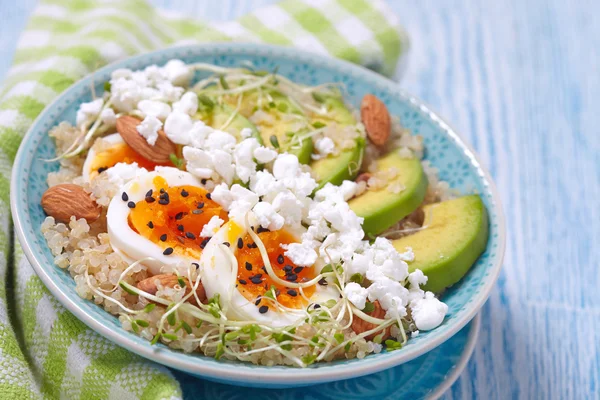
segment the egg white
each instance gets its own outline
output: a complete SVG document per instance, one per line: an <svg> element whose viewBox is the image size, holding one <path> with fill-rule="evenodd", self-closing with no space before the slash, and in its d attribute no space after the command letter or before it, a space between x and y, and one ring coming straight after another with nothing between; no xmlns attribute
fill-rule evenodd
<svg viewBox="0 0 600 400"><path fill-rule="evenodd" d="M229 320L254 321L270 326L281 327L292 325L300 319L305 318L306 314L300 310L296 312L288 311L279 312L272 308L267 313L261 314L257 305L252 301L247 300L236 288L237 278L237 265L232 265L231 257L225 252L237 252L237 246L228 247L221 245L223 242L236 243L239 237L244 238L248 230L246 226L230 220L213 237L205 248L200 259L202 284L209 299L219 293L222 308ZM321 303L331 299L338 300L339 294L332 288L316 284L314 293L310 298L311 303ZM306 230L302 227L293 230L286 227L285 229L297 239L300 240L302 233ZM324 267L325 263L320 258L313 267L318 273Z"/></svg>
<svg viewBox="0 0 600 400"><path fill-rule="evenodd" d="M136 203L145 199L145 194L151 189L155 189L153 179L158 176L163 177L170 187L187 185L202 188L200 181L190 173L171 167L156 167L155 171L147 173L126 183L110 202L107 213L107 225L110 242L114 250L127 262L131 263L149 256L153 259L142 263L147 266L153 274L160 274L162 265L175 265L181 262L196 262L196 259L181 257L174 253L168 256L163 254L164 249L155 243L134 231L128 223L128 217L131 210L127 205L128 201ZM127 201L123 201L121 195L124 191L129 196Z"/></svg>
<svg viewBox="0 0 600 400"><path fill-rule="evenodd" d="M91 167L95 158L97 153L94 149L93 145L89 150L84 163L82 173L83 178L85 182L90 182L90 176L92 172ZM125 143L120 134L119 133L115 133L106 136L97 140L103 140L104 142L113 146Z"/></svg>

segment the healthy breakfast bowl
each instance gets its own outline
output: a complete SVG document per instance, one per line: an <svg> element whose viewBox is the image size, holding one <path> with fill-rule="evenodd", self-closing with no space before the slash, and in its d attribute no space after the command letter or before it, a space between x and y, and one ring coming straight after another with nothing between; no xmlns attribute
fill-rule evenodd
<svg viewBox="0 0 600 400"><path fill-rule="evenodd" d="M44 283L63 305L94 330L118 344L153 361L209 379L239 385L266 387L298 386L362 376L406 362L438 346L467 324L486 301L501 268L505 237L503 217L494 185L470 148L437 116L386 78L348 63L286 48L249 44L219 44L166 49L111 64L70 87L39 116L22 142L14 166L10 192L13 218L25 254Z"/></svg>

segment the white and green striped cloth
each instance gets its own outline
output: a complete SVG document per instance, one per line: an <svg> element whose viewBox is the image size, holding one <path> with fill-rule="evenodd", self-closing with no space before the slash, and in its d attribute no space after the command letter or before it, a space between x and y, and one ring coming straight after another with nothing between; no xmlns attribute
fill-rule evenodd
<svg viewBox="0 0 600 400"><path fill-rule="evenodd" d="M0 259L0 354L0 399L48 398L89 399L137 398L144 399L181 398L183 394L177 381L168 370L121 349L89 329L63 308L44 287L24 257L17 242L11 249L12 230L9 211L9 184L12 164L21 139L36 116L64 89L102 65L127 56L176 44L237 40L261 42L291 46L338 57L367 66L390 76L407 49L406 39L395 17L382 0L287 0L256 11L233 22L205 23L159 12L143 1L131 0L96 1L74 0L46 0L39 4L19 42L14 61L0 92L0 250L3 255Z"/></svg>

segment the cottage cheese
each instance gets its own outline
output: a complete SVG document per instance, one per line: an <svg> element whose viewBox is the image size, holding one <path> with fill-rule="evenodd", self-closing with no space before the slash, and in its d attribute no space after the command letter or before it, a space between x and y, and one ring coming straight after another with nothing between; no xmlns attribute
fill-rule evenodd
<svg viewBox="0 0 600 400"><path fill-rule="evenodd" d="M154 146L158 138L158 130L162 127L162 123L159 119L151 115L147 115L144 119L136 128L137 132L146 139L147 143Z"/></svg>

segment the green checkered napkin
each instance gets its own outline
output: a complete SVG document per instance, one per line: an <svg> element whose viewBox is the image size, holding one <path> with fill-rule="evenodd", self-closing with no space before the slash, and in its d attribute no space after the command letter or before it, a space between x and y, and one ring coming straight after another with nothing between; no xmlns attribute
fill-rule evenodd
<svg viewBox="0 0 600 400"><path fill-rule="evenodd" d="M89 329L61 306L45 288L24 257L17 242L12 250L9 202L9 187L11 167L21 139L36 116L64 89L102 65L127 56L176 44L239 40L293 46L359 63L384 74L391 75L407 48L407 42L394 15L381 0L287 0L256 11L233 22L205 23L159 12L143 1L127 0L109 2L89 1L50 0L39 3L19 42L14 61L0 92L0 250L3 255L0 259L0 311L0 399L52 398L139 398L143 399L182 398L179 383L168 370L123 350Z"/></svg>

